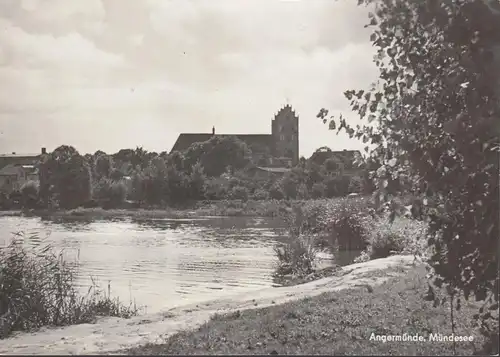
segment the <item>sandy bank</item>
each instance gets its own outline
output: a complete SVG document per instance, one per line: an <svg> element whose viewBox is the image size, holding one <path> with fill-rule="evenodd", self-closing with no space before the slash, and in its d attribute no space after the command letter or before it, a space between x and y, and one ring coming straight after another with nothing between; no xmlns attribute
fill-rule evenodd
<svg viewBox="0 0 500 357"><path fill-rule="evenodd" d="M328 291L336 291L366 284L377 285L392 277L404 274L405 270L411 268L414 262L414 256L394 256L386 258L347 266L343 267L342 276L330 277L297 286L263 289L222 299L208 301L197 304L180 306L160 313L140 316L131 319L107 318L101 320L95 324L85 324L53 329L44 329L36 333L21 333L4 340L0 340L0 354L99 354L149 343L161 342L164 338L181 330L195 328L205 322L215 313L221 313L237 310L265 307L307 297L315 296ZM395 267L404 268L397 271L392 271L383 277L370 277L374 272Z"/></svg>

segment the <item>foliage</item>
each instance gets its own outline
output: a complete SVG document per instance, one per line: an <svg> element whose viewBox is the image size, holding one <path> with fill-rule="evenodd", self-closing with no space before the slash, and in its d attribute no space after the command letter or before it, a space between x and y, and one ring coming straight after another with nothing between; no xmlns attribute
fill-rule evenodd
<svg viewBox="0 0 500 357"><path fill-rule="evenodd" d="M318 250L315 242L314 237L305 235L291 235L284 244L275 246L274 251L278 262L275 274L279 276L291 275L301 277L306 276L314 271L314 264Z"/></svg>
<svg viewBox="0 0 500 357"><path fill-rule="evenodd" d="M318 198L325 197L326 187L326 186L324 183L320 182L319 183L315 183L312 187L311 194L313 198Z"/></svg>
<svg viewBox="0 0 500 357"><path fill-rule="evenodd" d="M93 168L94 175L97 179L104 178L109 178L113 169L113 164L112 157L109 156L104 153L100 152L99 152L97 157L94 159L94 163Z"/></svg>
<svg viewBox="0 0 500 357"><path fill-rule="evenodd" d="M246 187L237 185L239 186L232 187L230 194L230 198L233 199L246 201L247 200L249 195L248 190Z"/></svg>
<svg viewBox="0 0 500 357"><path fill-rule="evenodd" d="M186 168L193 167L198 162L200 162L207 176L212 177L219 176L225 172L228 166L235 170L243 168L249 163L249 156L251 152L244 142L232 136L224 137L215 136L205 142L193 144L184 154L184 164Z"/></svg>
<svg viewBox="0 0 500 357"><path fill-rule="evenodd" d="M105 201L108 207L119 207L125 202L127 195L128 191L127 186L124 181L115 181L105 178L100 179L94 187L93 192L94 198L100 200Z"/></svg>
<svg viewBox="0 0 500 357"><path fill-rule="evenodd" d="M373 221L373 213L367 200L363 198L341 198L334 201L328 202L319 213L318 221L320 221L319 226L323 232L322 240L324 245L331 249L335 255L337 249L344 250L362 250L366 247L372 227Z"/></svg>
<svg viewBox="0 0 500 357"><path fill-rule="evenodd" d="M39 199L39 183L35 181L28 181L21 186L20 190L22 197L22 201L23 207L33 208L37 203Z"/></svg>
<svg viewBox="0 0 500 357"><path fill-rule="evenodd" d="M75 267L66 262L61 253L55 254L50 245L42 245L35 248L26 248L22 246L22 240L14 239L9 245L0 250L0 338L4 338L16 331L30 331L45 326L59 326L93 322L96 316L106 316L129 317L138 313L138 309L134 306L125 306L117 299L111 298L108 285L108 294L102 292L96 284L91 287L86 296L80 296L75 285Z"/></svg>
<svg viewBox="0 0 500 357"><path fill-rule="evenodd" d="M75 208L87 201L91 198L91 173L85 158L79 154L74 147L64 145L57 148L41 160L40 167L40 194L46 203L52 198L63 208Z"/></svg>
<svg viewBox="0 0 500 357"><path fill-rule="evenodd" d="M392 222L387 214L376 218L370 228L368 242L368 246L366 250L367 255L372 259L383 258L393 254L411 254L422 257L429 258L429 251L427 247L426 237L428 228L428 224L424 222L402 217L397 217Z"/></svg>
<svg viewBox="0 0 500 357"><path fill-rule="evenodd" d="M348 189L349 193L362 193L363 191L363 181L361 177L357 176L352 176L350 179L350 181Z"/></svg>
<svg viewBox="0 0 500 357"><path fill-rule="evenodd" d="M339 121L332 120L328 127L344 131L368 144L369 160L380 167L373 173L377 190L375 197L381 208L403 187L407 187L424 201L423 217L430 225L429 243L435 252L430 261L435 273L434 284L446 286L453 306L460 307L460 299L453 303L461 293L467 300L472 295L498 313L499 287L498 267L499 151L500 81L500 10L495 1L479 0L406 1L398 0L359 0L361 4L375 5L375 12L370 14L371 24L375 28L370 38L377 50L375 62L380 71L380 82L367 91L348 90L344 93L362 119L368 119L368 125L352 128L342 116ZM328 111L322 110L318 116L327 122ZM483 321L494 318L492 312L482 316Z"/></svg>

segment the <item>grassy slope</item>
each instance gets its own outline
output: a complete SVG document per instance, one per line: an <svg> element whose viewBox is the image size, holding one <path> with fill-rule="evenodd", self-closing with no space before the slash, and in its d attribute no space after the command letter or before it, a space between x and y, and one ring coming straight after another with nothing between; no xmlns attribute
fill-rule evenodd
<svg viewBox="0 0 500 357"><path fill-rule="evenodd" d="M451 355L453 351L452 342L380 342L368 341L371 333L383 335L419 334L427 336L429 332L444 334L451 334L449 306L433 308L432 303L423 300L427 287L424 268L418 268L402 277L391 280L380 286L376 287L370 292L365 288L329 293L295 302L259 309L233 313L228 315L217 315L197 330L182 332L168 338L164 344L144 346L128 350L124 353L145 355L178 354L268 354L275 351L279 354L368 355ZM470 324L471 316L478 310L471 304L464 304L461 311L456 313L457 328L456 335L469 335L474 334ZM457 353L461 355L471 355L482 343L481 338L475 334L475 342L456 342Z"/></svg>

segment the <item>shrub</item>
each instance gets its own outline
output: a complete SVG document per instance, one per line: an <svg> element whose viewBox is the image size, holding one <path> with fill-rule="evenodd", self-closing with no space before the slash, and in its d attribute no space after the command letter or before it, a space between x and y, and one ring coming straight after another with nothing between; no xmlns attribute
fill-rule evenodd
<svg viewBox="0 0 500 357"><path fill-rule="evenodd" d="M111 206L115 207L121 205L126 199L128 191L127 186L124 181L113 181L109 179L104 178L104 179L99 180L94 189L94 198L104 201Z"/></svg>
<svg viewBox="0 0 500 357"><path fill-rule="evenodd" d="M108 284L108 294L102 292L95 283L89 290L87 296L79 296L74 281L76 269L64 260L61 253L57 256L49 245L44 245L29 249L22 247L22 241L14 239L8 246L0 249L0 322L0 338L4 338L14 331L30 331L45 326L59 326L93 322L97 316L104 316L129 317L138 313L138 309L134 306L125 306L117 299L112 299L110 295L110 288Z"/></svg>
<svg viewBox="0 0 500 357"><path fill-rule="evenodd" d="M266 191L262 189L256 189L252 195L252 198L255 200L267 200L269 196L267 191Z"/></svg>
<svg viewBox="0 0 500 357"><path fill-rule="evenodd" d="M302 200L310 198L309 193L306 183L300 183L297 189L297 198Z"/></svg>
<svg viewBox="0 0 500 357"><path fill-rule="evenodd" d="M233 187L230 194L230 198L233 199L241 200L246 201L248 198L248 191L245 187L241 186L236 186L234 187Z"/></svg>
<svg viewBox="0 0 500 357"><path fill-rule="evenodd" d="M285 197L284 193L279 184L280 183L276 183L272 185L269 191L269 196L271 199L280 200L284 199Z"/></svg>
<svg viewBox="0 0 500 357"><path fill-rule="evenodd" d="M316 199L319 198L323 197L325 196L326 188L325 184L323 183L316 183L312 185L311 196Z"/></svg>
<svg viewBox="0 0 500 357"><path fill-rule="evenodd" d="M226 199L228 194L229 186L229 181L223 178L211 178L206 181L205 188L205 197L209 200L217 200Z"/></svg>
<svg viewBox="0 0 500 357"><path fill-rule="evenodd" d="M345 198L341 198L331 202L330 204L326 205L321 218L324 229L324 235L323 239L327 246L332 248L335 252L337 248L341 250L361 250L365 249L368 241L370 232L373 224L373 219L371 215L371 209L367 203L367 199L363 198L349 199Z"/></svg>
<svg viewBox="0 0 500 357"><path fill-rule="evenodd" d="M317 221L319 204L317 203L303 205L299 203L292 207L290 211L285 211L280 214L287 224L289 233L289 237L285 244L280 246L275 246L274 250L278 261L278 266L276 270L276 275L281 276L291 274L299 277L303 277L313 272L318 249L318 237L315 230Z"/></svg>
<svg viewBox="0 0 500 357"><path fill-rule="evenodd" d="M354 176L350 178L349 186L348 189L349 193L361 193L363 190L363 180L361 177L357 176Z"/></svg>
<svg viewBox="0 0 500 357"><path fill-rule="evenodd" d="M25 183L24 183L20 189L20 190L22 197L22 203L24 207L30 207L30 208L35 206L39 198L39 185L37 182L33 181L29 181Z"/></svg>
<svg viewBox="0 0 500 357"><path fill-rule="evenodd" d="M393 254L412 254L428 258L430 254L427 246L426 237L428 226L425 222L421 222L402 217L397 217L392 223L390 217L386 215L375 220L370 231L368 243L367 252L371 259L383 258Z"/></svg>
<svg viewBox="0 0 500 357"><path fill-rule="evenodd" d="M314 237L310 235L297 235L291 234L285 244L281 245L276 245L273 249L278 260L278 264L275 275L279 276L292 275L300 277L306 276L314 271L314 264L317 252L318 251Z"/></svg>

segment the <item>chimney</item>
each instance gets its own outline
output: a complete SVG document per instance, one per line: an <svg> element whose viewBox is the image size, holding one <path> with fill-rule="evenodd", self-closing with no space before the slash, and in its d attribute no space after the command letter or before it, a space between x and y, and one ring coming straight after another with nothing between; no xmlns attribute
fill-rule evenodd
<svg viewBox="0 0 500 357"><path fill-rule="evenodd" d="M215 135L215 126L213 126L212 131L212 135Z"/></svg>
<svg viewBox="0 0 500 357"><path fill-rule="evenodd" d="M43 147L41 149L41 154L46 154L46 149L47 148Z"/></svg>

